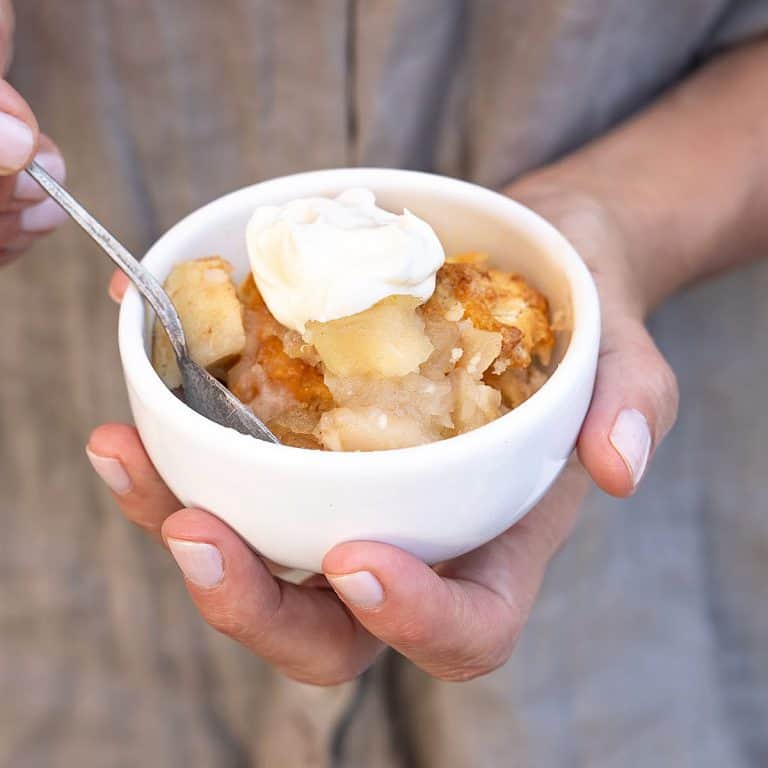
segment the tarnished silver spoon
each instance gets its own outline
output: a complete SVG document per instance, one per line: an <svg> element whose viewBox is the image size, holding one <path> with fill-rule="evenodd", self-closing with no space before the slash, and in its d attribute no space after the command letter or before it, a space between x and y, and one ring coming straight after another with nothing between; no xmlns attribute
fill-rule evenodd
<svg viewBox="0 0 768 768"><path fill-rule="evenodd" d="M130 279L155 312L167 334L180 369L185 401L192 409L216 423L262 440L279 443L278 439L252 411L244 406L232 393L210 374L190 358L183 329L176 309L156 278L135 259L120 242L100 224L55 180L38 164L32 160L26 171L80 226Z"/></svg>

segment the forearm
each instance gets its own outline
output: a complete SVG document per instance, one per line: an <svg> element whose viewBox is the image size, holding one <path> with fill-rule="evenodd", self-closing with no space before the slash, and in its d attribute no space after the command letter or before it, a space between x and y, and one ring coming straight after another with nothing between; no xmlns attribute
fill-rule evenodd
<svg viewBox="0 0 768 768"><path fill-rule="evenodd" d="M650 106L603 137L558 162L528 176L522 186L544 195L556 190L588 195L608 210L624 234L633 271L642 282L647 306L651 307L688 282L738 264L768 252L768 40L762 39L713 60Z"/></svg>

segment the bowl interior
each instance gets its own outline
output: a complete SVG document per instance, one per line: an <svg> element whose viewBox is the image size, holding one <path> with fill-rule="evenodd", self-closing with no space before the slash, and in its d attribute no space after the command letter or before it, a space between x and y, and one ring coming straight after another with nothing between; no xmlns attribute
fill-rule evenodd
<svg viewBox="0 0 768 768"><path fill-rule="evenodd" d="M464 182L418 173L386 170L351 169L303 174L269 181L228 195L193 213L168 232L147 254L144 264L162 281L175 263L204 256L219 255L233 263L237 280L245 277L249 269L245 238L246 225L256 205L279 204L304 195L332 196L352 186L367 186L374 191L379 205L397 213L406 208L425 220L434 228L448 255L469 251L486 251L495 266L520 273L548 298L553 316L560 318L565 328L572 328L574 319L572 250L558 234L530 211L500 195ZM559 333L553 361L553 367L563 358L570 339L570 330ZM147 351L153 314L149 309L143 331Z"/></svg>

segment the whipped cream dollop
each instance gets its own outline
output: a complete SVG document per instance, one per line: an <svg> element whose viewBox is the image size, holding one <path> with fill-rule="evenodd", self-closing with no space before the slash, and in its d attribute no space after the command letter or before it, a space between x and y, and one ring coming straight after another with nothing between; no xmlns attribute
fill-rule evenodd
<svg viewBox="0 0 768 768"><path fill-rule="evenodd" d="M426 303L435 290L435 275L446 259L443 248L431 225L406 210L400 215L377 207L373 191L354 187L333 198L316 197L297 199L280 206L264 206L257 208L247 227L247 244L254 280L269 310L280 323L303 334L309 321L325 322L364 311L388 296L407 295Z"/></svg>

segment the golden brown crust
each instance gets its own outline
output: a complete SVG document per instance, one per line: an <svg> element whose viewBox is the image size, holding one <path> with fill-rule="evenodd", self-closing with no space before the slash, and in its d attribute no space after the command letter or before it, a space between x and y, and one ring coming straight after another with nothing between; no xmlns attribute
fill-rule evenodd
<svg viewBox="0 0 768 768"><path fill-rule="evenodd" d="M549 318L549 306L545 297L518 275L491 268L488 272L495 295L492 311L496 319L503 324L516 327L522 334L522 343L526 350L528 358L536 358L544 365L548 365L555 340Z"/></svg>
<svg viewBox="0 0 768 768"><path fill-rule="evenodd" d="M427 317L441 316L454 321L468 319L476 329L498 332L502 337L502 345L496 367L498 373L508 367L527 368L535 355L544 364L548 363L554 340L548 317L548 304L544 296L527 284L525 280L517 275L486 268L487 256L479 253L468 253L454 257L438 271L435 294L422 310Z"/></svg>

